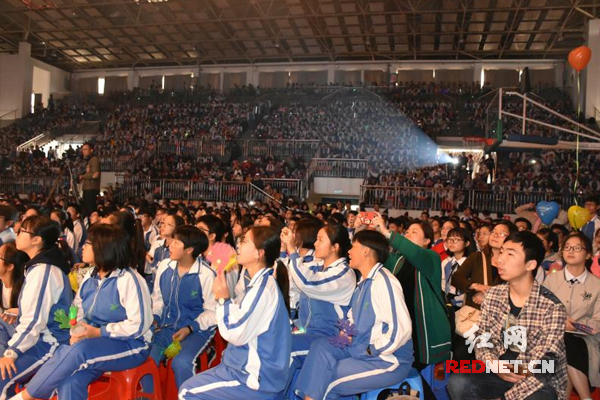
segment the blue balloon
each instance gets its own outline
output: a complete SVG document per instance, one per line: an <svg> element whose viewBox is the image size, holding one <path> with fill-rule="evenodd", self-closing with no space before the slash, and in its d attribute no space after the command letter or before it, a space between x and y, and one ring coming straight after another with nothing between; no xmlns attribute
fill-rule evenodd
<svg viewBox="0 0 600 400"><path fill-rule="evenodd" d="M541 220L544 225L550 225L559 214L559 207L558 203L554 202L555 201L549 202L543 201L538 203L536 207L537 213Z"/></svg>

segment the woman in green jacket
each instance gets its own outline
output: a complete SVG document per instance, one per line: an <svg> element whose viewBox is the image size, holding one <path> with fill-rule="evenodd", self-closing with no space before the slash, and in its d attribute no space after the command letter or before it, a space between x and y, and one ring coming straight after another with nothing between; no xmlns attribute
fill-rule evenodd
<svg viewBox="0 0 600 400"><path fill-rule="evenodd" d="M385 222L380 216L376 216L373 221L375 228L389 238L392 251L384 266L394 274L400 281L404 294L405 299L412 321L412 336L415 354L415 368L420 370L431 364L436 364L450 359L452 330L445 303L444 296L440 288L441 274L441 263L439 255L430 249L433 239L433 231L427 222L416 222L410 225L404 236L389 231L385 226Z"/></svg>

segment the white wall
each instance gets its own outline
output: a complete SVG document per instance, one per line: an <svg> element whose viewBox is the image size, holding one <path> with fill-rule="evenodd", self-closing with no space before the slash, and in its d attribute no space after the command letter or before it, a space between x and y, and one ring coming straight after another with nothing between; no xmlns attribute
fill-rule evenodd
<svg viewBox="0 0 600 400"><path fill-rule="evenodd" d="M18 54L0 54L0 114L4 114L8 112L16 109L18 117L22 115L22 96L21 89L22 81L20 78L20 71L19 58Z"/></svg>
<svg viewBox="0 0 600 400"><path fill-rule="evenodd" d="M34 66L33 71L32 92L38 94L42 94L42 102L45 108L47 107L50 94L50 79L51 75L49 71Z"/></svg>
<svg viewBox="0 0 600 400"><path fill-rule="evenodd" d="M592 57L587 67L582 73L582 89L585 93L585 108L581 107L585 112L586 118L595 117L595 109L600 109L600 80L598 79L600 72L600 19L596 19L589 21L588 30L587 44L590 48L592 53Z"/></svg>
<svg viewBox="0 0 600 400"><path fill-rule="evenodd" d="M50 75L50 86L49 90L50 94L70 92L70 87L71 73L69 72L47 64L35 59L32 59L33 66L49 73Z"/></svg>
<svg viewBox="0 0 600 400"><path fill-rule="evenodd" d="M29 112L31 100L31 93L33 74L32 60L30 55L31 47L28 43L19 43L19 54L8 54L0 55L0 113L4 114L9 111L16 110L16 118L20 118Z"/></svg>
<svg viewBox="0 0 600 400"><path fill-rule="evenodd" d="M29 113L31 101L31 94L34 88L34 66L39 69L38 78L36 81L36 89L43 88L36 93L47 93L46 98L53 93L58 93L67 91L70 77L70 73L39 61L32 58L30 54L31 45L27 43L19 43L19 54L4 54L0 55L0 114L10 111L16 110L16 117L21 118Z"/></svg>
<svg viewBox="0 0 600 400"><path fill-rule="evenodd" d="M557 64L563 64L565 60L552 60L513 60L475 61L465 60L431 61L406 61L398 62L376 61L369 62L361 61L350 61L330 63L324 62L270 63L259 63L252 65L203 65L195 67L187 66L161 67L106 69L83 70L73 73L72 80L94 77L119 76L128 76L128 85L130 90L136 87L140 76L153 76L189 74L193 73L196 78L204 74L220 74L221 89L223 82L222 75L228 73L246 73L246 84L259 85L259 73L313 71L327 71L327 82L335 82L336 71L361 71L361 77L365 71L389 71L393 73L403 70L420 70L427 69L480 71L482 67L486 69L521 69L525 67L532 69L554 69ZM473 75L473 81L479 80L479 75L476 71Z"/></svg>
<svg viewBox="0 0 600 400"><path fill-rule="evenodd" d="M360 196L360 187L365 179L353 179L333 178L315 177L313 185L313 193L318 195L339 196Z"/></svg>

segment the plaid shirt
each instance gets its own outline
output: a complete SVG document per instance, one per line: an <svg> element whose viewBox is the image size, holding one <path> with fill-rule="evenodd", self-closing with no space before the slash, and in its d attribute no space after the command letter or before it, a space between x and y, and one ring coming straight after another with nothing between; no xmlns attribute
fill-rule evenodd
<svg viewBox="0 0 600 400"><path fill-rule="evenodd" d="M525 399L548 383L555 391L559 399L565 399L567 382L567 365L564 341L565 324L567 317L565 307L554 294L534 281L534 285L530 294L517 319L518 325L527 328L527 346L526 351L519 354L518 359L525 365L534 360L554 360L554 373L536 373L514 384L512 388L504 394L503 398L510 400ZM486 293L482 306L479 328L475 335L492 334L488 342L492 344L494 348L475 347L476 358L484 362L498 360L506 351L503 339L503 331L505 327L505 322L510 311L509 296L509 284L502 284L492 288ZM535 368L541 368L538 363Z"/></svg>

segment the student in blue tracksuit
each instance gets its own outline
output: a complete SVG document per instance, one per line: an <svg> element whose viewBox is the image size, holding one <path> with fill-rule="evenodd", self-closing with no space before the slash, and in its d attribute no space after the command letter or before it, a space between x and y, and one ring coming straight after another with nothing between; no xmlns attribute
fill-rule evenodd
<svg viewBox="0 0 600 400"><path fill-rule="evenodd" d="M162 261L169 258L169 246L172 240L173 233L177 227L184 225L184 221L183 218L177 215L167 215L164 219L159 228L160 232L160 237L153 242L146 256L146 264L145 269L146 279L150 288L154 288L154 282L158 266Z"/></svg>
<svg viewBox="0 0 600 400"><path fill-rule="evenodd" d="M142 276L131 266L134 262L128 240L128 235L119 226L100 224L91 228L83 250L84 261L96 266L82 283L73 303L78 309L78 320L82 331L71 334L71 345L61 345L52 357L36 374L27 385L26 390L13 398L29 400L36 398L49 399L56 390L61 400L85 400L88 396L88 385L107 371L120 371L137 367L148 359L152 319L150 294Z"/></svg>
<svg viewBox="0 0 600 400"><path fill-rule="evenodd" d="M340 224L330 224L319 230L314 243L315 250L314 255L321 261L317 264L305 263L295 249L292 232L285 227L282 233L282 240L286 246L290 261L289 272L292 278L293 286L300 290L299 318L297 322L299 328L292 337L292 350L290 362L290 371L289 386L296 370L301 368L312 342L318 338L334 336L339 332L335 324L341 319L346 319L351 298L356 287L356 275L346 262L349 249L351 245L347 229ZM298 221L296 233L303 231L305 225L316 226L312 219ZM287 396L292 397L291 393Z"/></svg>
<svg viewBox="0 0 600 400"><path fill-rule="evenodd" d="M255 227L246 233L239 247L238 262L244 266L251 278L244 295L234 301L230 299L226 278L222 273L218 274L213 285L213 291L219 303L216 310L219 333L229 344L224 354L220 365L191 378L181 386L179 396L179 400L221 399L226 400L262 400L277 399L282 396L288 376L289 362L291 347L291 333L289 321L289 312L286 306L287 288L289 280L285 266L277 267L275 279L271 266L275 263L280 251L280 243L279 232L270 227Z"/></svg>
<svg viewBox="0 0 600 400"><path fill-rule="evenodd" d="M154 319L156 328L150 355L159 364L164 357L163 352L175 339L180 341L182 350L173 360L172 366L178 387L196 373L196 360L214 335L216 323L215 309L217 304L212 289L216 273L200 256L208 248L208 239L204 233L194 226L187 225L176 228L170 246L170 258L162 261L157 272L152 298Z"/></svg>
<svg viewBox="0 0 600 400"><path fill-rule="evenodd" d="M14 319L9 314L18 315L18 302L25 278L24 273L25 264L30 260L28 255L22 251L18 250L14 242L9 242L0 246L0 290L1 308L3 316L0 320L0 354L6 350L7 344L15 331L15 324L6 321Z"/></svg>
<svg viewBox="0 0 600 400"><path fill-rule="evenodd" d="M293 235L292 253L288 253L288 247L284 240L284 236L281 236L282 244L280 258L289 271L291 267L291 260L289 255L295 252L298 254L303 266L311 267L320 263L322 264L322 260L317 259L314 254L315 252L314 243L316 242L318 233L323 226L323 222L316 218L308 217L298 221L299 225L296 223L293 229L289 228ZM292 320L297 320L298 316L298 311L300 300L300 290L295 284L292 276L290 273L290 307Z"/></svg>
<svg viewBox="0 0 600 400"><path fill-rule="evenodd" d="M412 326L400 283L383 265L389 254L389 243L383 235L374 231L367 230L354 234L353 245L349 253L351 267L361 273L362 278L352 297L349 319L355 326L356 332L348 338L342 331L336 339L345 339L346 344L339 343L335 346L329 341L333 338L321 338L313 342L296 384L296 394L304 396L305 400L337 399L341 397L365 392L399 383L406 378L413 362L413 348L411 338Z"/></svg>
<svg viewBox="0 0 600 400"><path fill-rule="evenodd" d="M142 225L144 237L144 243L146 252L150 251L151 246L154 242L159 236L159 232L158 228L154 225L153 220L155 216L154 210L150 207L141 207L138 213L138 217Z"/></svg>
<svg viewBox="0 0 600 400"><path fill-rule="evenodd" d="M5 399L14 393L15 384L28 380L54 353L59 345L68 343L69 333L59 328L53 317L55 310L69 308L72 301L72 293L66 274L69 270L69 266L56 244L61 234L59 225L47 217L33 216L23 220L16 242L17 248L27 254L30 259L25 265L25 278L18 303L19 310L15 332L7 343L7 347L0 361L0 399Z"/></svg>
<svg viewBox="0 0 600 400"><path fill-rule="evenodd" d="M197 219L196 226L206 234L209 241L209 245L206 254L206 259L212 262L213 260L213 250L216 244L230 246L232 245L226 242L225 242L227 230L226 226L221 219L213 215L205 215ZM239 277L239 266L236 265L228 270L225 274L228 285L230 289L230 296L234 296L235 294L234 290L237 284ZM236 250L232 247L231 247L231 252Z"/></svg>

